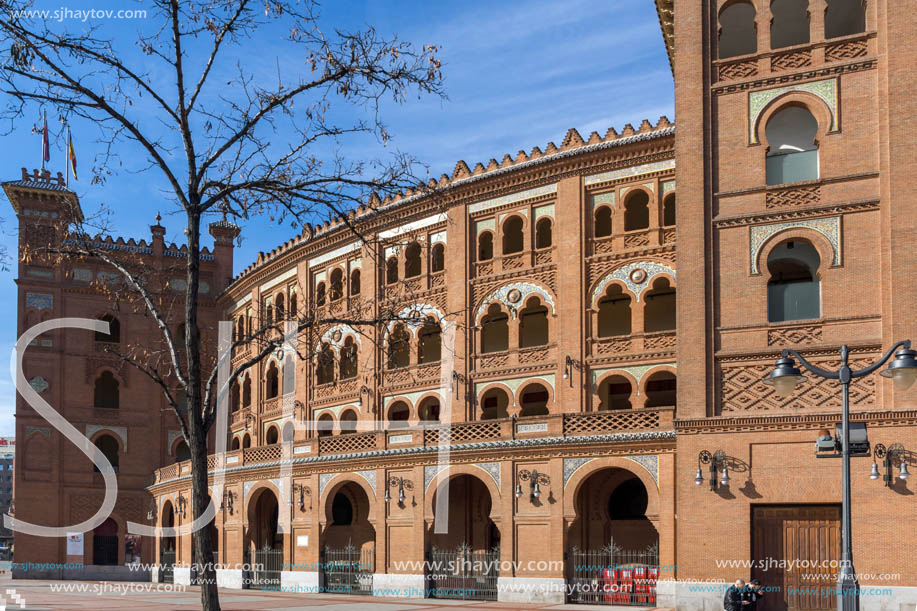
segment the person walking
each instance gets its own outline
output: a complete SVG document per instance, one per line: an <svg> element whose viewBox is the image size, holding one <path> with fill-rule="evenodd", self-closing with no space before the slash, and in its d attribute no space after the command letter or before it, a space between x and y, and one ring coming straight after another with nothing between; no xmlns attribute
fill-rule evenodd
<svg viewBox="0 0 917 611"><path fill-rule="evenodd" d="M725 611L745 611L750 602L744 599L745 585L745 581L741 579L737 579L734 584L727 589L725 594L723 603Z"/></svg>
<svg viewBox="0 0 917 611"><path fill-rule="evenodd" d="M761 600L763 594L760 581L756 579L750 582L743 590L742 600L748 603L745 607L745 611L755 611L757 603Z"/></svg>

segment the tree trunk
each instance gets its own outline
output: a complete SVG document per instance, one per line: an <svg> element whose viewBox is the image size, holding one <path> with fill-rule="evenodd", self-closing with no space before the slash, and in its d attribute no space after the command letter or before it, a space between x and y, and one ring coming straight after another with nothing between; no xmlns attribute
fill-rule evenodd
<svg viewBox="0 0 917 611"><path fill-rule="evenodd" d="M206 611L219 611L220 607L213 556L213 542L211 536L211 530L208 524L192 534L193 565L197 568L197 576L200 584L202 609ZM208 481L206 435L202 435L204 442L194 438L201 436L199 429L196 434L192 430L192 493L193 517L196 519L202 515L210 502Z"/></svg>

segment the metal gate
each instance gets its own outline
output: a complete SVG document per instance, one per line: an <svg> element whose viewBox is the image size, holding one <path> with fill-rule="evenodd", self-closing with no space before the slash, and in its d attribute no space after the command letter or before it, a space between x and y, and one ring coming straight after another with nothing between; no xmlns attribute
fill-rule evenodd
<svg viewBox="0 0 917 611"><path fill-rule="evenodd" d="M283 550L266 547L260 549L256 549L254 553L254 561L251 565L251 588L271 590L279 590L281 583L281 573L283 558Z"/></svg>
<svg viewBox="0 0 917 611"><path fill-rule="evenodd" d="M351 543L342 548L333 548L325 546L322 552L321 565L324 578L324 591L328 593L343 594L372 595L373 589L373 575L375 571L375 547L371 546L363 549L357 549Z"/></svg>
<svg viewBox="0 0 917 611"><path fill-rule="evenodd" d="M656 586L659 575L658 544L654 544L642 550L624 550L612 543L600 550L581 550L575 547L570 552L567 559L569 564L570 584L569 602L577 603L617 605L656 606Z"/></svg>
<svg viewBox="0 0 917 611"><path fill-rule="evenodd" d="M431 597L467 600L497 600L497 581L499 574L500 552L498 547L487 550L474 550L464 544L452 550L441 550L433 546L428 555L428 577L432 586Z"/></svg>
<svg viewBox="0 0 917 611"><path fill-rule="evenodd" d="M176 553L174 550L165 550L160 552L160 564L159 568L160 574L160 583L174 583L174 568Z"/></svg>

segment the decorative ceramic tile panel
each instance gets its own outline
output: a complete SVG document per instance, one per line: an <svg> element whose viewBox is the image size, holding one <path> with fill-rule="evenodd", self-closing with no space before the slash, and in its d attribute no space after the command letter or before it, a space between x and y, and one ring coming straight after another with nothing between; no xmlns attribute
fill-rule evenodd
<svg viewBox="0 0 917 611"><path fill-rule="evenodd" d="M546 289L529 282L514 282L502 286L491 293L483 300L476 313L475 321L479 320L486 312L489 305L495 302L505 305L509 309L512 316L516 318L518 308L524 307L527 300L531 295L539 295L545 304L550 304L552 312L556 314L556 305L553 297Z"/></svg>
<svg viewBox="0 0 917 611"><path fill-rule="evenodd" d="M362 348L362 343L361 334L347 324L335 324L327 330L316 344L315 349L317 355L320 352L322 343L326 343L335 348L340 348L343 344L344 340L349 336L353 337L358 345Z"/></svg>
<svg viewBox="0 0 917 611"><path fill-rule="evenodd" d="M807 92L821 98L827 105L831 113L831 124L829 131L837 131L837 78L832 78L824 80L792 85L771 89L748 92L749 142L757 145L757 125L758 119L763 110L771 101L784 94L793 91Z"/></svg>
<svg viewBox="0 0 917 611"><path fill-rule="evenodd" d="M46 309L51 309L53 306L53 295L37 293L26 293L26 305L27 307L36 309L40 311Z"/></svg>
<svg viewBox="0 0 917 611"><path fill-rule="evenodd" d="M430 392L433 392L440 396L444 405L446 401L445 392L440 388L427 390L417 391L405 394L393 395L387 396L383 398L383 406L386 410L392 402L397 399L403 399L408 401L413 405L421 396Z"/></svg>
<svg viewBox="0 0 917 611"><path fill-rule="evenodd" d="M424 491L428 488L431 482L436 478L439 473L448 468L448 465L436 464L438 465L426 466L424 468Z"/></svg>
<svg viewBox="0 0 917 611"><path fill-rule="evenodd" d="M595 184L623 178L627 178L664 170L675 169L675 159L670 159L641 165L588 176L585 177L584 182L585 185Z"/></svg>
<svg viewBox="0 0 917 611"><path fill-rule="evenodd" d="M310 268L325 263L350 252L359 250L360 246L360 242L355 242L355 243L343 246L310 260L309 265Z"/></svg>
<svg viewBox="0 0 917 611"><path fill-rule="evenodd" d="M832 266L840 265L841 261L840 238L840 217L828 217L826 218L800 220L764 225L755 225L750 227L750 273L754 275L759 273L757 262L758 254L764 243L777 233L792 228L809 228L823 235L830 243L833 249L833 257Z"/></svg>
<svg viewBox="0 0 917 611"><path fill-rule="evenodd" d="M652 476L658 487L658 456L654 455L645 455L643 456L629 456L628 459L639 464L645 468Z"/></svg>
<svg viewBox="0 0 917 611"><path fill-rule="evenodd" d="M568 481L576 470L596 458L580 457L576 458L565 458L563 462L563 484L565 488L568 482Z"/></svg>
<svg viewBox="0 0 917 611"><path fill-rule="evenodd" d="M615 280L623 282L627 288L635 294L638 303L643 292L651 285L654 278L660 274L667 274L677 281L676 270L667 265L655 262L634 262L618 268L606 275L598 284L592 292L591 303L595 303L596 299L604 292L609 284Z"/></svg>
<svg viewBox="0 0 917 611"><path fill-rule="evenodd" d="M663 182L661 186L663 195L666 194L676 189L676 183L673 179L672 181L667 181Z"/></svg>
<svg viewBox="0 0 917 611"><path fill-rule="evenodd" d="M319 415L328 412L332 413L337 419L345 408L354 408L359 411L361 407L361 403L347 403L345 404L317 409L313 411L313 416L317 419Z"/></svg>
<svg viewBox="0 0 917 611"><path fill-rule="evenodd" d="M609 372L618 371L623 371L628 373L634 377L639 383L647 372L655 368L665 366L676 368L676 362L669 363L659 363L648 365L632 366L598 369L592 370L592 376L593 384L595 384L599 378Z"/></svg>
<svg viewBox="0 0 917 611"><path fill-rule="evenodd" d="M444 230L430 235L430 244L441 243L447 243L447 232Z"/></svg>
<svg viewBox="0 0 917 611"><path fill-rule="evenodd" d="M332 479L339 475L339 473L324 473L319 475L319 496L322 495L325 488Z"/></svg>
<svg viewBox="0 0 917 611"><path fill-rule="evenodd" d="M123 452L128 452L128 447L127 428L124 426L104 425L86 424L85 435L87 438L91 438L95 433L102 431L109 432L117 436L121 440L123 448Z"/></svg>
<svg viewBox="0 0 917 611"><path fill-rule="evenodd" d="M40 376L36 376L29 381L29 384L34 391L39 394L43 393L43 392L48 389L49 385L47 380Z"/></svg>
<svg viewBox="0 0 917 611"><path fill-rule="evenodd" d="M469 214L471 214L511 203L518 202L550 194L556 193L557 189L557 184L551 184L543 186L479 202L468 207Z"/></svg>
<svg viewBox="0 0 917 611"><path fill-rule="evenodd" d="M436 321L441 321L445 319L445 316L440 309L435 306L424 303L414 303L402 309L387 326L386 336L393 330L396 324L404 324L413 335L416 335L417 330L422 327L427 317L430 316Z"/></svg>
<svg viewBox="0 0 917 611"><path fill-rule="evenodd" d="M378 237L385 239L394 237L446 221L447 217L446 213L438 213L438 214L422 219L391 229L380 232Z"/></svg>
<svg viewBox="0 0 917 611"><path fill-rule="evenodd" d="M515 393L521 386L523 384L529 381L536 380L544 382L549 385L554 391L555 379L555 374L548 374L548 375L524 377L498 381L509 388ZM475 384L475 393L478 395L481 389L494 382L493 380L483 382L479 382Z"/></svg>
<svg viewBox="0 0 917 611"><path fill-rule="evenodd" d="M354 472L358 475L362 477L369 483L375 497L376 491L376 483L377 483L375 470L367 470L363 471Z"/></svg>
<svg viewBox="0 0 917 611"><path fill-rule="evenodd" d="M593 209L597 206L604 204L609 204L613 206L616 200L616 195L614 191L610 191L612 192L597 194L592 196L591 201Z"/></svg>
<svg viewBox="0 0 917 611"><path fill-rule="evenodd" d="M555 215L555 204L550 204L545 206L541 206L534 209L534 217L536 221L543 217L548 217L553 219Z"/></svg>
<svg viewBox="0 0 917 611"><path fill-rule="evenodd" d="M532 433L547 432L548 428L546 423L530 423L526 424L519 424L517 427L517 433Z"/></svg>
<svg viewBox="0 0 917 611"><path fill-rule="evenodd" d="M487 463L476 463L474 466L478 467L485 471L492 477L496 484L499 490L501 480L500 473L500 468L499 463L495 462L489 462Z"/></svg>
<svg viewBox="0 0 917 611"><path fill-rule="evenodd" d="M484 231L490 231L494 232L496 227L496 220L492 218L490 219L483 220L476 223L476 233L479 234Z"/></svg>

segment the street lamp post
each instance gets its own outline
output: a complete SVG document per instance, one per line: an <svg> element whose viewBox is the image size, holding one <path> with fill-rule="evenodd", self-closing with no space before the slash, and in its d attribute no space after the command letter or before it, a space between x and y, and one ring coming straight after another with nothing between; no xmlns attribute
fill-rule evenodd
<svg viewBox="0 0 917 611"><path fill-rule="evenodd" d="M849 350L847 344L840 348L841 365L838 371L827 371L812 365L795 350L784 349L773 370L764 380L765 384L772 385L779 397L786 398L790 397L797 386L805 379L800 369L795 365L794 357L798 359L806 370L822 378L839 380L842 390L842 555L837 585L837 599L839 611L859 611L859 586L853 566L852 553L850 451L849 418L849 385L852 379L866 376L878 370L894 353L895 358L880 375L892 378L897 390L907 390L917 378L917 352L911 349L910 339L896 344L886 352L880 360L860 370L852 370L848 364Z"/></svg>

